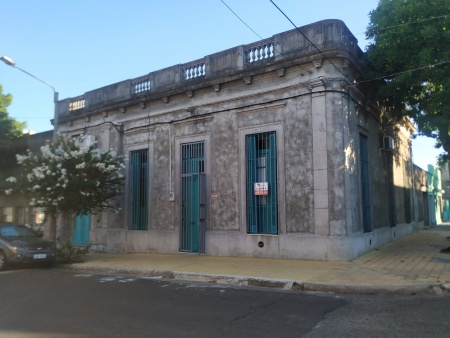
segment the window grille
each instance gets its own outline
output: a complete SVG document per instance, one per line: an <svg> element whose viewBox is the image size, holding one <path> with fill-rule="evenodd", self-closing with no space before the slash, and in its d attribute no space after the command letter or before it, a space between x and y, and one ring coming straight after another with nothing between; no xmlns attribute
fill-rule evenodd
<svg viewBox="0 0 450 338"><path fill-rule="evenodd" d="M147 230L148 224L148 169L148 150L130 151L130 170L131 202L129 226L129 230Z"/></svg>
<svg viewBox="0 0 450 338"><path fill-rule="evenodd" d="M246 189L247 227L248 233L274 234L278 234L277 185L277 166L276 143L276 132L256 134L246 136L246 156L247 160L246 169L247 184Z"/></svg>

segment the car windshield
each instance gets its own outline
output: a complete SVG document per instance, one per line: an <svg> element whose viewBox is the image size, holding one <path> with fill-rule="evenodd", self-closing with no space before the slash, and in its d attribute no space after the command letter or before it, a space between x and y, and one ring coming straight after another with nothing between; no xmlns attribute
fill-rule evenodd
<svg viewBox="0 0 450 338"><path fill-rule="evenodd" d="M0 236L3 237L36 237L35 233L29 229L25 227L11 226L3 226L5 227L0 227Z"/></svg>

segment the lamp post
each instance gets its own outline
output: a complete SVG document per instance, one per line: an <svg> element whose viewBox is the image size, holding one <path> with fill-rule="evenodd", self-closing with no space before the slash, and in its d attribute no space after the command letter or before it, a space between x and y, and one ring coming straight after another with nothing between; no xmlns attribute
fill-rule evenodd
<svg viewBox="0 0 450 338"><path fill-rule="evenodd" d="M53 128L54 126L53 136L54 140L57 136L58 118L57 109L58 93L53 86L24 70L18 67L15 63L10 57L6 56L2 56L0 59L2 61L6 64L21 71L30 76L43 83L52 89L54 94L54 113ZM52 217L50 227L50 236L53 240L56 244L56 221L55 217Z"/></svg>
<svg viewBox="0 0 450 338"><path fill-rule="evenodd" d="M10 66L17 69L34 78L42 83L43 83L52 89L54 93L54 121L53 119L54 133L53 131L54 138L56 138L57 132L58 122L57 105L58 97L58 93L53 86L39 78L22 69L16 65L16 64L10 57L6 56L2 56L0 59L2 61L9 66Z"/></svg>

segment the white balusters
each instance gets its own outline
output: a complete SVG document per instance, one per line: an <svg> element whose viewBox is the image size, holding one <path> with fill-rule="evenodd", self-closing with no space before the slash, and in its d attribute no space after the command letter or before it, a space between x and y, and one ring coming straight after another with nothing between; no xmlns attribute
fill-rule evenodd
<svg viewBox="0 0 450 338"><path fill-rule="evenodd" d="M183 68L184 76L185 79L188 80L202 76L204 76L206 72L206 68L205 63L201 62L200 63L196 63L188 65Z"/></svg>
<svg viewBox="0 0 450 338"><path fill-rule="evenodd" d="M151 88L151 84L149 79L147 78L148 79L139 80L132 83L132 86L133 94L143 93L141 92L149 91Z"/></svg>
<svg viewBox="0 0 450 338"><path fill-rule="evenodd" d="M261 61L265 59L272 58L274 55L274 49L273 44L274 43L271 42L267 43L251 47L246 50L246 62L249 63Z"/></svg>
<svg viewBox="0 0 450 338"><path fill-rule="evenodd" d="M84 108L85 106L85 99L83 98L79 99L77 99L71 102L70 101L69 107L69 111L73 111Z"/></svg>

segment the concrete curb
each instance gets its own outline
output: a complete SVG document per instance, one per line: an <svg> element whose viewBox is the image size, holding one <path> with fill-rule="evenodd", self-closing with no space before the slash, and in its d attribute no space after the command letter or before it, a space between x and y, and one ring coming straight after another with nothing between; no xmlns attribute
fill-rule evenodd
<svg viewBox="0 0 450 338"><path fill-rule="evenodd" d="M186 272L163 270L153 270L138 268L129 268L105 266L98 266L82 263L77 263L66 266L66 268L80 271L91 271L105 273L132 274L134 275L168 279L187 280L229 285L250 286L287 290L311 292L325 292L347 294L401 294L405 295L410 294L441 294L447 290L438 285L424 284L393 286L344 285L336 284L329 284L312 282L277 279L263 278L243 276L232 276L213 274Z"/></svg>

